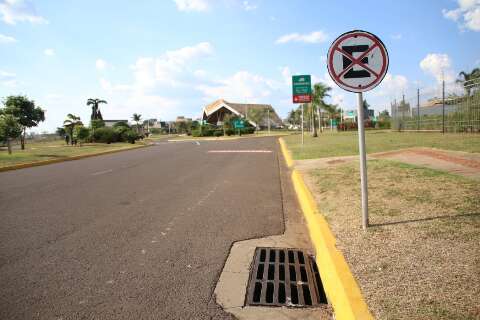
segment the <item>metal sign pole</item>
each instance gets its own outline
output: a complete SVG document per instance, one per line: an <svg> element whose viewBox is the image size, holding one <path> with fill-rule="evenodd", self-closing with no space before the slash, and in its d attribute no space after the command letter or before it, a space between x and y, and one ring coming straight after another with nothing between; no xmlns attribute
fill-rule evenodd
<svg viewBox="0 0 480 320"><path fill-rule="evenodd" d="M304 106L302 103L301 108L302 112L301 113L301 122L302 120L301 127L301 133L302 137L301 139L302 143L302 147L304 144Z"/></svg>
<svg viewBox="0 0 480 320"><path fill-rule="evenodd" d="M361 189L362 221L362 227L365 231L369 224L368 217L368 197L367 174L366 149L365 144L365 136L364 119L363 96L362 92L357 93L358 111L358 125L359 141L360 163L361 185Z"/></svg>

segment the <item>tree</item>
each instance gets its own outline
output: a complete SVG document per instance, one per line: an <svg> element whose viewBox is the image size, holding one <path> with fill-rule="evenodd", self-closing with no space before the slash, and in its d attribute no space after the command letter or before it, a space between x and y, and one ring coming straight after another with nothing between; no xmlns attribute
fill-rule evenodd
<svg viewBox="0 0 480 320"><path fill-rule="evenodd" d="M134 113L132 117L132 119L136 124L137 133L139 133L140 127L141 115L136 113Z"/></svg>
<svg viewBox="0 0 480 320"><path fill-rule="evenodd" d="M460 72L456 81L456 83L459 83L463 85L467 96L470 96L471 92L471 88L475 81L472 80L478 79L479 81L478 82L480 83L480 68L474 68L470 73L463 71Z"/></svg>
<svg viewBox="0 0 480 320"><path fill-rule="evenodd" d="M88 140L90 136L90 130L82 125L78 125L74 127L74 137L76 137L80 142L80 146L82 145L81 142L84 142Z"/></svg>
<svg viewBox="0 0 480 320"><path fill-rule="evenodd" d="M45 120L45 114L44 110L37 106L33 100L29 100L26 96L8 96L4 102L4 109L0 112L4 114L9 114L13 116L18 122L21 127L22 134L21 135L21 149L24 150L25 148L25 143L26 129L29 128L35 127L41 122Z"/></svg>
<svg viewBox="0 0 480 320"><path fill-rule="evenodd" d="M260 127L261 124L264 120L267 115L269 109L272 114L272 110L270 108L252 108L249 112L248 117L249 119L257 124L257 128Z"/></svg>
<svg viewBox="0 0 480 320"><path fill-rule="evenodd" d="M93 98L89 98L87 101L87 106L92 106L91 120L103 120L99 107L100 104L107 104L107 101L101 99Z"/></svg>
<svg viewBox="0 0 480 320"><path fill-rule="evenodd" d="M19 137L22 133L22 127L17 119L13 115L9 114L0 115L0 140L6 141L8 149L8 154L12 154L11 140Z"/></svg>
<svg viewBox="0 0 480 320"><path fill-rule="evenodd" d="M319 120L319 127L321 127L321 120L320 113L322 109L324 110L328 109L328 104L324 100L325 98L330 96L329 92L331 89L330 87L322 83L315 83L312 94L312 103L311 103L313 122L313 137L317 137L317 133L315 121L315 111L317 112Z"/></svg>
<svg viewBox="0 0 480 320"><path fill-rule="evenodd" d="M64 122L64 124L65 130L70 138L70 142L72 146L74 143L74 131L76 126L80 126L84 124L80 121L80 117L76 116L72 114L68 114L67 117L67 118Z"/></svg>

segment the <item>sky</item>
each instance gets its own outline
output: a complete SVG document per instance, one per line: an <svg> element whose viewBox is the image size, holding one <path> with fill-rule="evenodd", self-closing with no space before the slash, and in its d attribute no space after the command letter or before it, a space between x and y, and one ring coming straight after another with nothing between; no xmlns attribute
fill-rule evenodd
<svg viewBox="0 0 480 320"><path fill-rule="evenodd" d="M417 88L437 90L443 78L452 87L457 74L480 66L480 0L333 1L271 0L144 0L138 1L116 0L108 1L0 0L0 98L19 94L26 95L46 110L46 120L35 131L53 131L60 126L68 113L79 115L83 120L89 120L90 108L85 105L88 98L101 98L109 102L100 108L105 119L131 119L133 113L140 113L143 118L174 120L176 116L200 117L204 106L219 98L234 102L271 104L283 119L293 107L291 93L291 75L296 74L311 74L313 82L323 82L333 88L327 102L337 104L345 110L355 110L355 95L339 88L329 77L326 65L326 57L330 44L342 33L357 29L369 31L382 39L388 51L390 62L388 72L381 85L363 95L374 109L379 111L389 107L391 100L413 95Z"/></svg>

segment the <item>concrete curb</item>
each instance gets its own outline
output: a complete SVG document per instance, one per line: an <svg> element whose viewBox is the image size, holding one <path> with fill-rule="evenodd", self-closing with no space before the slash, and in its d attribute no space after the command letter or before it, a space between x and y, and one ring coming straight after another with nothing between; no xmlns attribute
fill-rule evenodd
<svg viewBox="0 0 480 320"><path fill-rule="evenodd" d="M123 148L96 153L92 153L74 156L64 158L56 159L52 159L40 161L25 163L9 166L4 167L0 167L0 172L15 170L26 168L46 165L56 163L75 160L91 157L110 154L129 150L133 150L137 149L152 146L150 145L140 145L129 148Z"/></svg>
<svg viewBox="0 0 480 320"><path fill-rule="evenodd" d="M341 251L336 248L336 240L329 227L327 222L323 216L318 210L316 203L301 174L298 170L293 169L292 174L292 180L299 203L305 217L311 240L314 246L316 253L316 262L319 269L323 285L328 298L332 305L336 319L346 320L355 319L374 319L368 308L357 283L346 262ZM284 141L280 141L286 162L289 168L293 162Z"/></svg>
<svg viewBox="0 0 480 320"><path fill-rule="evenodd" d="M294 162L292 157L289 151L283 138L279 138L279 141L283 155L285 159L286 163L289 168L293 166Z"/></svg>

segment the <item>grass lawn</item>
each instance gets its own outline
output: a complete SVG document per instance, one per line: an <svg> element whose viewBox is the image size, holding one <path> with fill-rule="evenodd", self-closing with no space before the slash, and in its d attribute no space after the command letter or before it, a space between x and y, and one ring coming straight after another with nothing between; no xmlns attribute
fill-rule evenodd
<svg viewBox="0 0 480 320"><path fill-rule="evenodd" d="M361 230L361 218L358 161L353 161L332 165L327 168L311 170L306 176L306 180L337 239L337 246L343 253L360 286L369 307L377 319L480 319L480 219L480 182L443 172L386 160L371 160L368 166L369 186L370 227L366 233ZM387 141L395 141L395 148L409 146L408 137L401 137L397 134L384 134L380 140L370 134L369 139L383 144L382 148L371 143L371 149L379 151L388 146ZM475 146L467 145L460 139L449 137L451 148L473 151L478 151L478 139ZM348 145L348 135L331 138ZM321 155L328 153L318 146L314 154ZM446 149L447 144L433 144ZM433 136L424 136L433 143ZM343 147L341 152L348 152Z"/></svg>
<svg viewBox="0 0 480 320"><path fill-rule="evenodd" d="M17 164L41 161L52 159L66 158L79 155L100 153L112 150L127 149L137 146L143 142L138 142L135 144L124 143L102 144L85 144L81 146L66 146L64 140L57 140L59 141L39 142L35 142L27 141L26 148L25 150L20 150L19 146L15 146L12 155L8 154L6 147L0 149L0 168Z"/></svg>
<svg viewBox="0 0 480 320"><path fill-rule="evenodd" d="M451 150L470 152L480 152L480 134L454 134L401 132L379 131L366 131L366 139L367 153L374 153L412 147L430 147ZM310 159L337 156L345 156L358 154L358 136L356 132L349 132L333 133L328 132L320 134L318 138L313 138L309 135L305 135L305 143L303 148L301 144L301 135L291 135L284 138L292 154L293 158L297 160L304 159Z"/></svg>

